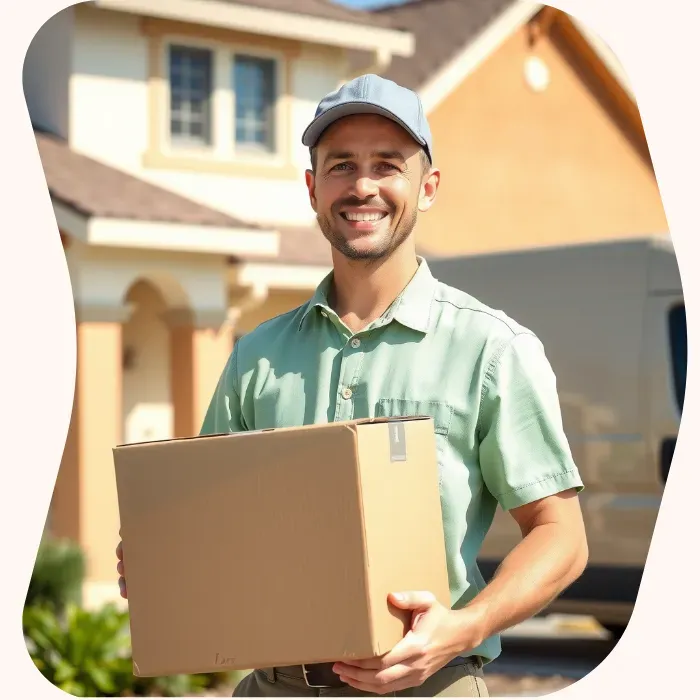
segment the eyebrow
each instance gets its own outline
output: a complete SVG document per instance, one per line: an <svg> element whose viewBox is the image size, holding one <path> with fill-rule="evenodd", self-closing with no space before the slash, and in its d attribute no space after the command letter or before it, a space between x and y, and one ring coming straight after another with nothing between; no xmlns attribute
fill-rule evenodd
<svg viewBox="0 0 700 700"><path fill-rule="evenodd" d="M375 150L370 155L370 157L386 160L398 160L402 162L406 160L404 154L397 150ZM335 160L345 160L357 157L357 154L349 151L330 151L324 159L324 163Z"/></svg>

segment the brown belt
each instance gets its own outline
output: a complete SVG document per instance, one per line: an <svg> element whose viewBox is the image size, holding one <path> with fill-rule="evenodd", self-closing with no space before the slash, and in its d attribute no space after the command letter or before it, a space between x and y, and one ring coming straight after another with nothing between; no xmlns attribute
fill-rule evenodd
<svg viewBox="0 0 700 700"><path fill-rule="evenodd" d="M341 681L338 675L333 672L333 663L319 663L313 664L268 668L262 670L271 682L275 682L277 675L290 677L302 681L310 688L338 688L347 687L347 684ZM446 664L443 668L458 666L471 661L479 668L482 664L481 657L475 656L468 657L457 657Z"/></svg>

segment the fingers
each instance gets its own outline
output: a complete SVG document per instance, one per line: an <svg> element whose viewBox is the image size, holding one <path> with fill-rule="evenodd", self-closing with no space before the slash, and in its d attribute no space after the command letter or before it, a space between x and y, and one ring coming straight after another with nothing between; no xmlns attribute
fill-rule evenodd
<svg viewBox="0 0 700 700"><path fill-rule="evenodd" d="M375 675L379 672L400 667L420 656L424 648L424 642L415 635L409 632L395 647L383 656L342 662L337 662L332 669L339 676L341 672L360 671L365 671Z"/></svg>
<svg viewBox="0 0 700 700"><path fill-rule="evenodd" d="M411 667L400 664L396 664L389 668L380 670L358 668L353 666L349 666L344 664L337 664L338 668L336 672L344 682L351 684L354 687L372 692L377 692L377 688L389 686L405 676L412 671Z"/></svg>
<svg viewBox="0 0 700 700"><path fill-rule="evenodd" d="M387 668L402 664L420 657L425 651L428 640L423 636L410 631L406 636L397 643L395 647L391 650L382 658L383 668Z"/></svg>
<svg viewBox="0 0 700 700"><path fill-rule="evenodd" d="M123 548L122 543L120 540L115 552L118 559L116 569L119 576L118 583L121 597L127 600L127 593L125 577L125 571L123 559Z"/></svg>
<svg viewBox="0 0 700 700"><path fill-rule="evenodd" d="M426 609L433 605L436 601L435 595L427 591L410 591L408 592L398 592L390 594L389 598L393 605L402 609Z"/></svg>
<svg viewBox="0 0 700 700"><path fill-rule="evenodd" d="M372 657L374 658L349 660L341 663L336 664L339 668L347 666L355 668L380 670L387 667L384 662L384 657ZM338 673L335 669L334 667L334 672Z"/></svg>
<svg viewBox="0 0 700 700"><path fill-rule="evenodd" d="M379 686L368 683L364 683L352 681L347 684L356 690L373 695L380 695L394 694L398 691L405 688L394 685L387 685ZM341 679L345 682L348 682L348 679Z"/></svg>

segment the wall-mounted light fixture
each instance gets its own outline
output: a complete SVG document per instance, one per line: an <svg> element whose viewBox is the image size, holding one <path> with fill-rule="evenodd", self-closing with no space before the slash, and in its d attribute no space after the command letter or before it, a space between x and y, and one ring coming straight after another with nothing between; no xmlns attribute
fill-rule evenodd
<svg viewBox="0 0 700 700"><path fill-rule="evenodd" d="M127 371L134 369L136 365L136 351L134 347L130 346L126 346L123 350L122 357L122 370Z"/></svg>
<svg viewBox="0 0 700 700"><path fill-rule="evenodd" d="M524 75L527 85L535 92L543 92L549 86L551 78L549 68L545 62L538 56L530 56L525 60L524 67Z"/></svg>

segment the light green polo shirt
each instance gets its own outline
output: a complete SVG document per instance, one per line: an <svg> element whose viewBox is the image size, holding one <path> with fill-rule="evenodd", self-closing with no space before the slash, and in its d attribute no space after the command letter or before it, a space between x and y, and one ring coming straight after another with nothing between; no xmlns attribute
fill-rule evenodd
<svg viewBox="0 0 700 700"><path fill-rule="evenodd" d="M355 335L342 323L326 301L332 272L324 279L309 302L296 309L265 322L237 341L216 389L200 432L207 434L297 426L380 416L429 415L434 419L440 474L440 487L449 578L453 608L464 606L486 585L475 561L498 506L507 510L572 487L584 488L563 431L555 377L538 337L501 312L489 308L471 296L437 281L421 258L418 270L403 292L382 317ZM490 661L500 654L500 636L494 636L472 651Z"/></svg>

